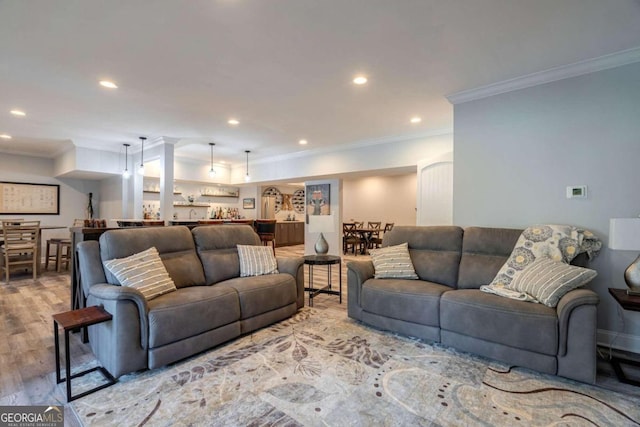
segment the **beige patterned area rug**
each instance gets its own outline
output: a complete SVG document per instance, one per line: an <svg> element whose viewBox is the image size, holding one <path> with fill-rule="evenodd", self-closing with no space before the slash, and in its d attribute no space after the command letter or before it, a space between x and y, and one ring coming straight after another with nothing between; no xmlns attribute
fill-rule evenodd
<svg viewBox="0 0 640 427"><path fill-rule="evenodd" d="M305 308L292 318L182 362L160 369L124 376L113 386L72 402L73 409L84 425L213 426L332 426L485 425L489 426L572 425L637 425L640 421L640 399L592 386L503 365L444 347L380 331L324 311Z"/></svg>

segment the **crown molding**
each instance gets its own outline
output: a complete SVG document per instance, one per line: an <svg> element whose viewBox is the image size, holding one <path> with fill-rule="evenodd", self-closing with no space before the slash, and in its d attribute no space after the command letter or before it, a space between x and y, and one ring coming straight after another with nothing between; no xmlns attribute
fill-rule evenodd
<svg viewBox="0 0 640 427"><path fill-rule="evenodd" d="M640 62L640 47L638 47L566 65L538 72L472 89L462 91L445 96L453 105L488 97L534 86L617 67L637 62Z"/></svg>

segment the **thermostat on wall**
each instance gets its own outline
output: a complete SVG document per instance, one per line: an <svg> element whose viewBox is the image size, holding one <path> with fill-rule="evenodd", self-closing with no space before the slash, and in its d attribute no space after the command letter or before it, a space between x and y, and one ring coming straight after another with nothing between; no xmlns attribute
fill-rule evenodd
<svg viewBox="0 0 640 427"><path fill-rule="evenodd" d="M566 189L566 196L568 199L575 198L586 198L587 196L587 187L588 186L585 185L581 186L567 186Z"/></svg>

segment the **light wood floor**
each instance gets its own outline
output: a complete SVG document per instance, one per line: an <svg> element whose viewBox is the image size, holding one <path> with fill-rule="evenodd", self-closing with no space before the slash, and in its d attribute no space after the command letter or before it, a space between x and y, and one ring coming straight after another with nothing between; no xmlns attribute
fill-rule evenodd
<svg viewBox="0 0 640 427"><path fill-rule="evenodd" d="M68 272L58 273L46 271L34 282L29 274L12 273L9 284L0 281L0 338L5 345L0 345L0 405L62 405L66 403L64 384L55 385L55 363L52 314L70 310L70 277ZM351 259L364 260L370 257L348 255L343 258L342 268L343 284L342 305L336 295L318 294L314 299L314 308L325 310L337 310L346 311L347 293L346 262ZM88 344L82 343L78 334L71 334L71 353L72 367L94 359ZM279 256L303 256L304 245L288 247L278 248L275 253ZM317 265L314 269L314 287L327 282L326 267ZM333 289L338 286L338 269L333 266L332 273ZM305 266L305 282L308 282L308 270ZM308 305L307 297L304 305Z"/></svg>
<svg viewBox="0 0 640 427"><path fill-rule="evenodd" d="M0 340L5 345L0 345L0 405L65 405L65 419L68 426L78 425L66 402L63 384L55 385L55 365L52 314L70 310L69 273L43 272L36 282L32 280L29 274L13 275L9 284L0 281ZM368 256L343 256L342 270L343 286L342 304L338 304L338 296L321 294L314 298L314 308L346 312L347 296L346 262L350 260L368 260ZM640 395L640 388L625 385L616 380L607 361L599 361L598 384L630 394ZM81 342L79 334L72 334L71 340L72 366L95 360L88 345ZM301 256L304 250L304 246L281 247L276 250L278 256ZM314 267L314 281L316 286L327 282L326 267ZM338 285L338 268L333 268L332 280L334 287ZM305 282L308 281L308 267L305 267ZM308 304L307 297L304 305Z"/></svg>

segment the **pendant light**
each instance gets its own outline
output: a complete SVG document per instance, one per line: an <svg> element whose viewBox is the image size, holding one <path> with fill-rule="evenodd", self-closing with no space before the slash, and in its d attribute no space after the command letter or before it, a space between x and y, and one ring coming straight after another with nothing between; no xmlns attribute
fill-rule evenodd
<svg viewBox="0 0 640 427"><path fill-rule="evenodd" d="M144 175L144 143L147 138L142 136L138 138L141 140L141 161L140 166L138 170L138 172L140 175Z"/></svg>
<svg viewBox="0 0 640 427"><path fill-rule="evenodd" d="M216 172L213 167L213 148L215 145L215 143L209 143L210 149L210 167L209 176L210 178L214 178L216 176Z"/></svg>
<svg viewBox="0 0 640 427"><path fill-rule="evenodd" d="M128 169L128 147L131 145L127 143L124 143L125 151L125 167L122 173L122 175L124 179L128 179L130 176L131 175L129 170Z"/></svg>
<svg viewBox="0 0 640 427"><path fill-rule="evenodd" d="M250 175L249 174L249 156L250 150L245 150L246 156L246 169L245 182L249 182L251 179Z"/></svg>

